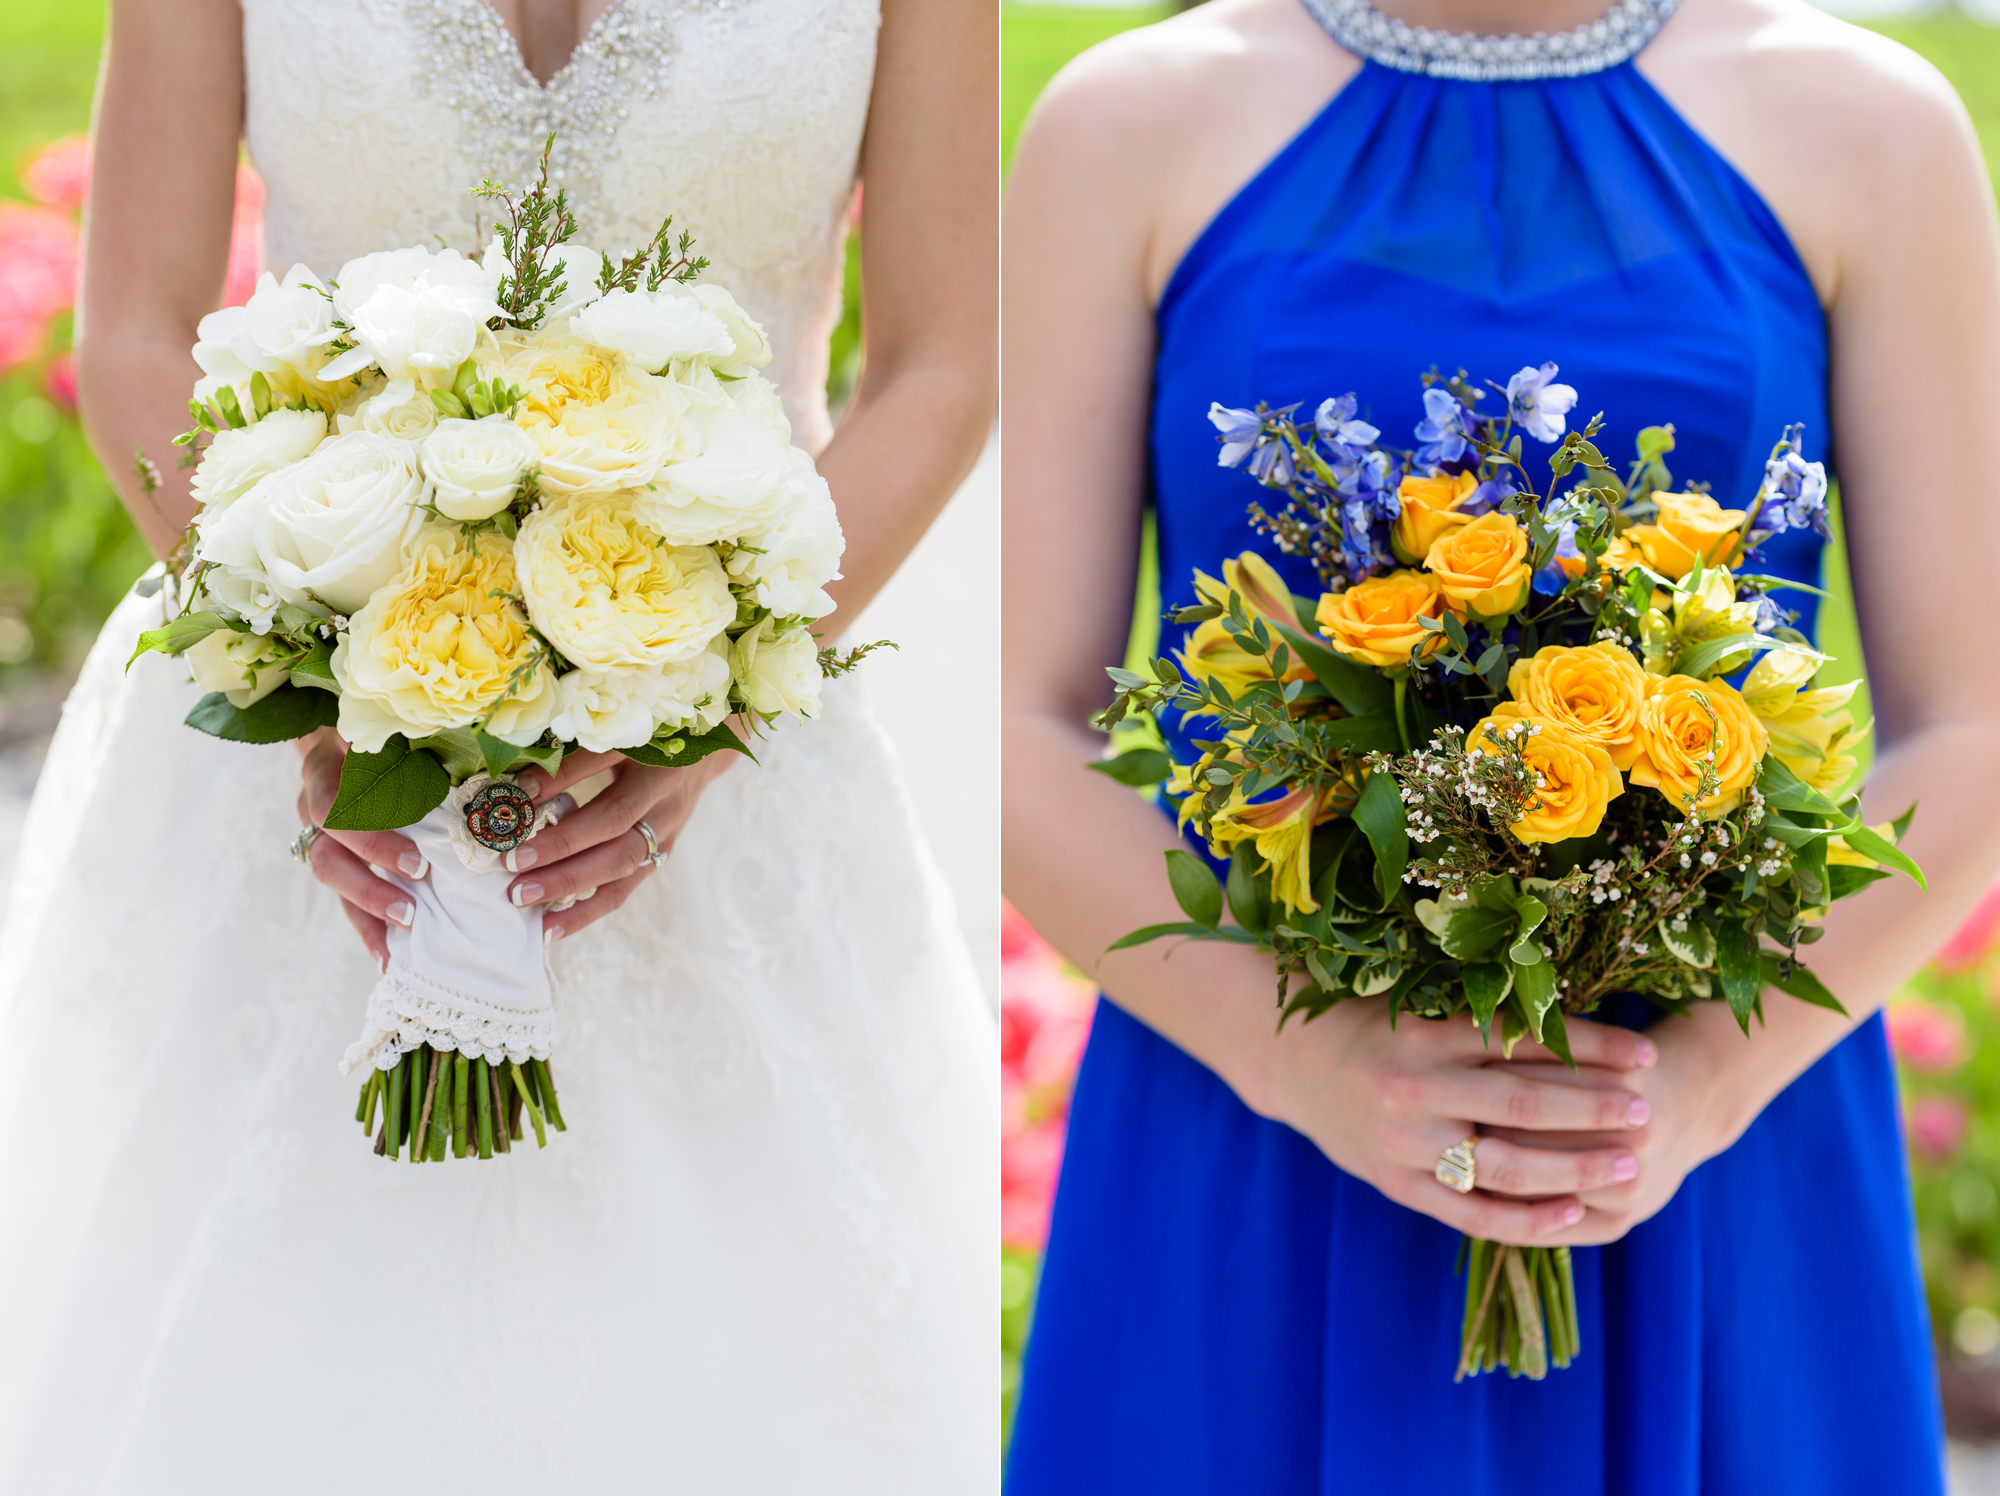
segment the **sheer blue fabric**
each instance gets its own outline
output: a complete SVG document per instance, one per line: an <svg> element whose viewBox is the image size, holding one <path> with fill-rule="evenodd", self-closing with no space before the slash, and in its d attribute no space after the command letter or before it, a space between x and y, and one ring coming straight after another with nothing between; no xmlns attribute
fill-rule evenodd
<svg viewBox="0 0 2000 1496"><path fill-rule="evenodd" d="M1941 1492L1942 1443L1890 1057L1879 1018L1866 1023L1780 1096L1734 1147L1691 1174L1668 1207L1615 1246L1577 1252L1583 1357L1540 1384L1494 1376L1452 1384L1460 1306L1455 1234L1339 1171L1295 1131L1253 1116L1213 1073L1110 1002L1101 1002L1076 1093L1010 1459L1012 1496L1375 1493L1403 1496L1767 1496ZM1547 359L1582 393L1576 417L1605 412L1604 450L1625 458L1642 424L1676 424L1675 477L1708 480L1723 503L1746 501L1783 425L1804 420L1809 458L1828 455L1825 321L1803 267L1765 203L1628 63L1580 78L1493 84L1440 81L1371 64L1213 220L1174 275L1160 306L1150 455L1166 601L1191 601L1190 575L1250 546L1274 554L1244 518L1257 489L1243 473L1219 469L1207 405L1288 404L1354 391L1388 440L1404 445L1421 413L1417 372L1432 365L1498 379ZM1817 582L1818 538L1794 533L1766 545L1763 570ZM1781 595L1812 628L1811 594ZM1286 562L1294 587L1312 587L1310 569Z"/></svg>

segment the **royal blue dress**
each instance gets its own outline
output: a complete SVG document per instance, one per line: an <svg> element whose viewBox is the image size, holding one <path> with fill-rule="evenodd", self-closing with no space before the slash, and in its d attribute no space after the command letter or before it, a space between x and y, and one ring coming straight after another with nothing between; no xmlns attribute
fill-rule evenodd
<svg viewBox="0 0 2000 1496"><path fill-rule="evenodd" d="M1691 1173L1668 1206L1617 1244L1575 1253L1584 1353L1541 1383L1492 1375L1453 1385L1463 1281L1452 1276L1457 1234L1338 1170L1301 1134L1252 1114L1214 1073L1109 1001L1101 1002L1077 1086L1010 1454L1010 1496L1786 1496L1915 1496L1942 1491L1941 1430L1891 1060L1880 1020L1872 1018L1789 1087L1730 1150ZM1277 406L1356 391L1386 441L1405 446L1422 413L1417 373L1432 366L1498 379L1550 359L1582 394L1575 417L1605 413L1604 450L1626 460L1641 425L1672 421L1676 479L1707 479L1723 503L1747 499L1784 424L1805 421L1808 457L1826 457L1828 354L1824 315L1800 261L1768 207L1626 59L1580 75L1481 83L1400 70L1372 60L1217 216L1180 264L1160 302L1150 455L1166 601L1191 601L1190 575L1248 547L1275 554L1246 524L1252 481L1219 466L1208 404ZM1819 542L1797 532L1767 546L1762 569L1816 582ZM1811 628L1811 594L1780 593ZM1295 589L1314 586L1309 567L1284 563Z"/></svg>

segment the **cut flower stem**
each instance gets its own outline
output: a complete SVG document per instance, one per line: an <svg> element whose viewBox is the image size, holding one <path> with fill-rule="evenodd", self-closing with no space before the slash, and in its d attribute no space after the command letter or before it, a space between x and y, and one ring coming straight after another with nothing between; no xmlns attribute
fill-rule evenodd
<svg viewBox="0 0 2000 1496"><path fill-rule="evenodd" d="M541 1060L494 1062L424 1045L385 1069L372 1069L361 1085L355 1115L366 1136L375 1136L374 1153L399 1160L407 1142L409 1162L439 1162L448 1157L488 1159L511 1150L511 1142L525 1138L523 1120L532 1128L538 1148L547 1146L547 1127L566 1131L548 1062ZM378 1102L381 1113L379 1130L375 1124Z"/></svg>

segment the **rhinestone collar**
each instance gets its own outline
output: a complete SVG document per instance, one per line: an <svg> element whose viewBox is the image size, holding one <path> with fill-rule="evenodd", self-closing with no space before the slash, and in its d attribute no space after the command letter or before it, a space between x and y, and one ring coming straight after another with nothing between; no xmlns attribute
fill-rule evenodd
<svg viewBox="0 0 2000 1496"><path fill-rule="evenodd" d="M1428 30L1386 16L1364 0L1303 0L1304 4L1337 43L1355 55L1399 71L1470 81L1508 81L1585 75L1617 66L1636 55L1674 12L1679 0L1621 0L1600 19L1563 33L1489 36Z"/></svg>

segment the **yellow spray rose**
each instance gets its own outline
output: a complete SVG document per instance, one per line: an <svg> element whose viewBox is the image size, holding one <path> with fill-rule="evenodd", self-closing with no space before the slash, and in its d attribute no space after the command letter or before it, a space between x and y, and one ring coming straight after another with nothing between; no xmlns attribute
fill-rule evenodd
<svg viewBox="0 0 2000 1496"><path fill-rule="evenodd" d="M1610 536L1604 553L1599 557L1600 573L1621 574L1644 560L1643 555L1624 533ZM1567 577L1573 579L1583 575L1585 563L1583 558L1558 555L1552 559Z"/></svg>
<svg viewBox="0 0 2000 1496"><path fill-rule="evenodd" d="M530 618L568 661L594 670L649 669L693 659L735 619L737 610L722 563L711 547L666 546L634 518L631 494L575 495L544 503L521 523L515 559Z"/></svg>
<svg viewBox="0 0 2000 1496"><path fill-rule="evenodd" d="M1524 599L1531 580L1527 536L1513 517L1495 512L1484 515L1440 537L1428 550L1424 562L1455 612L1471 612L1491 620L1512 612Z"/></svg>
<svg viewBox="0 0 2000 1496"><path fill-rule="evenodd" d="M1254 552L1247 552L1225 562L1223 583L1197 570L1195 577L1197 595L1205 601L1226 606L1229 590L1236 590L1249 613L1296 630L1300 624L1289 588L1268 562ZM1205 620L1194 629L1178 658L1186 674L1197 679L1218 679L1234 696L1253 683L1272 679L1267 659L1243 651L1230 635L1227 617ZM1295 655L1283 678L1288 681L1307 679L1309 671Z"/></svg>
<svg viewBox="0 0 2000 1496"><path fill-rule="evenodd" d="M508 596L517 590L512 544L492 531L464 540L455 527L431 526L418 534L403 574L377 592L353 615L332 656L331 667L341 689L338 730L353 748L377 753L396 732L415 738L484 721L488 732L503 741L524 746L539 736L556 710L555 675L547 663L530 664L539 650L522 615Z"/></svg>
<svg viewBox="0 0 2000 1496"><path fill-rule="evenodd" d="M1807 784L1835 798L1854 777L1859 767L1858 747L1869 728L1857 723L1849 706L1861 682L1814 690L1810 685L1823 661L1818 655L1801 650L1779 649L1768 652L1746 677L1742 694L1746 705L1766 727L1770 738L1770 753Z"/></svg>
<svg viewBox="0 0 2000 1496"><path fill-rule="evenodd" d="M1628 771L1637 755L1638 721L1648 695L1648 680L1628 649L1607 640L1585 647L1548 646L1514 663L1508 675L1508 691L1525 715L1555 723L1574 736L1604 748L1617 769Z"/></svg>
<svg viewBox="0 0 2000 1496"><path fill-rule="evenodd" d="M1506 738L1521 748L1526 765L1536 775L1536 798L1509 830L1524 843L1550 843L1592 836L1599 828L1611 800L1623 793L1623 780L1605 749L1554 720L1524 713L1517 702L1506 702L1468 734L1467 745L1470 750L1498 754L1500 738Z"/></svg>
<svg viewBox="0 0 2000 1496"><path fill-rule="evenodd" d="M1399 487L1401 511L1391 531L1391 548L1400 560L1412 565L1420 564L1434 543L1445 534L1468 523L1473 518L1458 508L1477 485L1476 475L1468 472L1446 477L1404 477Z"/></svg>
<svg viewBox="0 0 2000 1496"><path fill-rule="evenodd" d="M1376 667L1389 668L1408 664L1411 649L1422 645L1425 655L1436 649L1442 635L1422 628L1419 618L1442 619L1447 609L1434 577L1416 571L1400 570L1359 582L1340 593L1322 595L1314 615L1321 631L1341 653Z"/></svg>
<svg viewBox="0 0 2000 1496"><path fill-rule="evenodd" d="M1737 533L1746 516L1743 510L1722 508L1707 494L1678 494L1662 492L1653 496L1659 508L1656 523L1632 526L1625 534L1639 549L1650 568L1676 581L1692 570L1698 555L1705 565L1728 561L1736 545Z"/></svg>
<svg viewBox="0 0 2000 1496"><path fill-rule="evenodd" d="M1640 719L1639 754L1630 771L1633 783L1656 787L1677 809L1684 808L1699 786L1702 761L1713 751L1718 790L1698 806L1703 816L1713 819L1735 809L1756 777L1769 745L1769 733L1728 682L1676 675L1656 680Z"/></svg>

